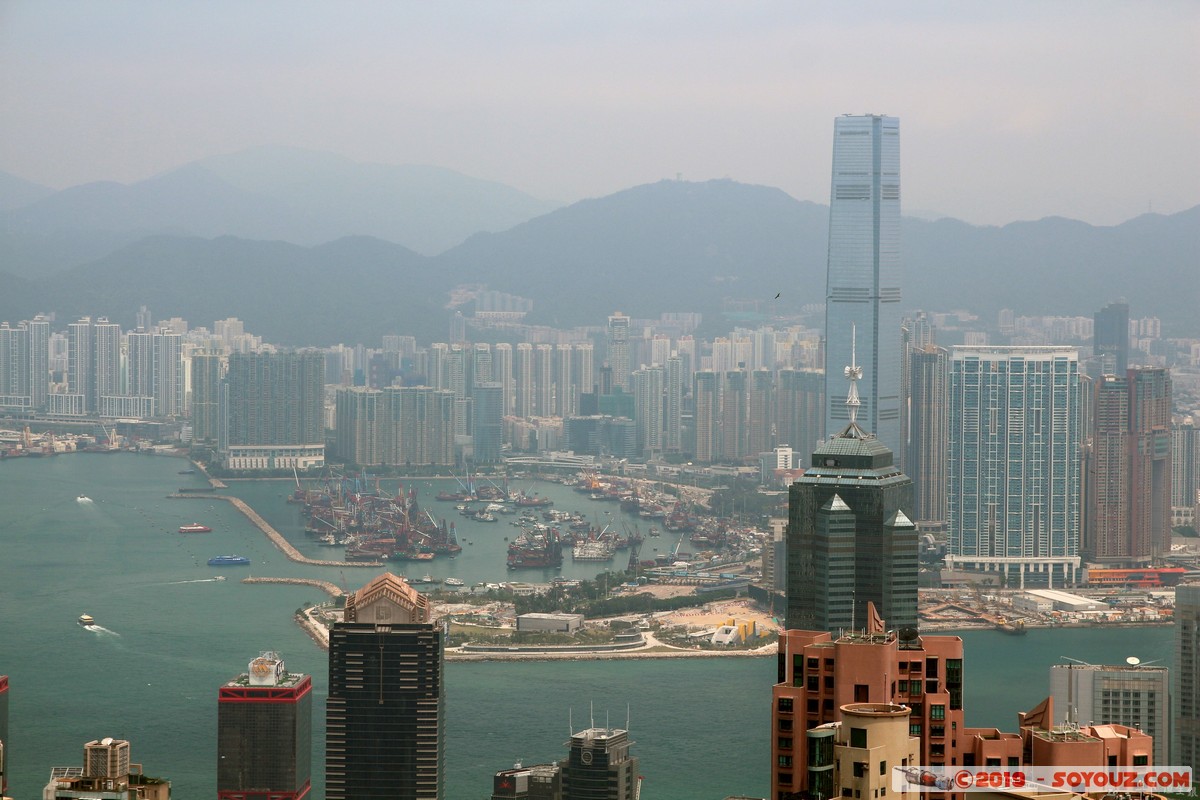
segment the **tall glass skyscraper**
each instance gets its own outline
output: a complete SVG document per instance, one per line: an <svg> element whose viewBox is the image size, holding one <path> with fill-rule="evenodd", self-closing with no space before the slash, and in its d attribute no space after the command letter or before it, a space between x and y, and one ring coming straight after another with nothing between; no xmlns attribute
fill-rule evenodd
<svg viewBox="0 0 1200 800"><path fill-rule="evenodd" d="M951 358L949 388L949 446L947 491L949 535L947 566L998 572L1023 588L1027 582L1073 581L1080 564L1080 480L1081 392L1077 350L1069 347L955 347Z"/></svg>
<svg viewBox="0 0 1200 800"><path fill-rule="evenodd" d="M444 705L442 628L431 622L429 600L392 573L383 573L346 599L344 621L335 623L330 635L328 698L326 702L326 799L331 800L394 800L398 798L436 800L444 796Z"/></svg>
<svg viewBox="0 0 1200 800"><path fill-rule="evenodd" d="M901 363L900 262L900 172L899 119L876 115L845 115L835 120L827 275L825 375L840 386L842 368L851 363L852 330L856 330L858 363L864 367L859 421L893 452L900 452ZM830 437L843 429L849 420L841 391L826 392L825 431Z"/></svg>
<svg viewBox="0 0 1200 800"><path fill-rule="evenodd" d="M1129 304L1123 301L1117 301L1094 313L1093 344L1094 352L1099 364L1099 375L1111 375L1124 376L1128 366L1129 342Z"/></svg>
<svg viewBox="0 0 1200 800"><path fill-rule="evenodd" d="M613 384L626 390L630 389L631 366L630 347L629 337L630 333L630 318L619 311L608 317L607 360L613 371Z"/></svg>
<svg viewBox="0 0 1200 800"><path fill-rule="evenodd" d="M1144 566L1170 552L1171 524L1171 453L1172 383L1169 369L1148 367L1127 370L1124 375L1103 374L1095 381L1090 442L1085 461L1087 475L1082 544L1083 554L1091 561L1130 567Z"/></svg>

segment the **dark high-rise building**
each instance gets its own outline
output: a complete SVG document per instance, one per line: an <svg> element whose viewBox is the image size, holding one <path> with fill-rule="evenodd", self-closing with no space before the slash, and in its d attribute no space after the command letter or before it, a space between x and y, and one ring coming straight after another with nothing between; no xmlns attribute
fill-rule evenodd
<svg viewBox="0 0 1200 800"><path fill-rule="evenodd" d="M1200 500L1198 493L1200 489L1200 432L1191 416L1172 425L1172 469L1171 474L1173 515L1176 508L1182 513L1178 524L1195 523L1194 508Z"/></svg>
<svg viewBox="0 0 1200 800"><path fill-rule="evenodd" d="M331 800L361 800L407 798L435 800L443 794L443 719L444 689L442 681L443 648L442 631L431 623L429 600L396 575L384 573L347 598L343 622L334 623L330 638L326 749L326 799Z"/></svg>
<svg viewBox="0 0 1200 800"><path fill-rule="evenodd" d="M555 415L554 398L554 348L548 344L536 344L533 350L533 372L534 416L547 417Z"/></svg>
<svg viewBox="0 0 1200 800"><path fill-rule="evenodd" d="M387 414L380 414L380 406L384 393L378 390L359 387L350 387L337 390L335 402L336 413L335 426L335 445L338 458L349 464L368 465L384 463L381 442Z"/></svg>
<svg viewBox="0 0 1200 800"><path fill-rule="evenodd" d="M826 631L852 630L868 623L867 604L872 602L889 624L898 629L917 627L918 531L912 521L912 482L894 463L892 451L857 424L857 382L862 369L855 366L846 369L851 380L849 424L812 453L812 466L790 488L787 540L787 628Z"/></svg>
<svg viewBox="0 0 1200 800"><path fill-rule="evenodd" d="M1171 429L1172 389L1169 371L1162 368L1129 369L1123 376L1103 375L1095 381L1091 440L1086 452L1087 470L1083 552L1091 560L1114 565L1139 566L1168 551L1171 528Z"/></svg>
<svg viewBox="0 0 1200 800"><path fill-rule="evenodd" d="M677 354L673 354L666 360L665 373L664 421L664 448L667 452L676 453L682 451L682 426L685 372L683 360Z"/></svg>
<svg viewBox="0 0 1200 800"><path fill-rule="evenodd" d="M361 465L385 464L392 465L455 464L454 436L456 407L453 391L409 386L378 390L355 387L337 390L336 399L335 441L338 457L349 463Z"/></svg>
<svg viewBox="0 0 1200 800"><path fill-rule="evenodd" d="M720 428L721 458L726 461L735 462L747 454L747 426L748 374L743 371L729 371L724 374L724 384L721 391L719 423Z"/></svg>
<svg viewBox="0 0 1200 800"><path fill-rule="evenodd" d="M474 462L493 464L501 461L501 446L503 438L503 386L497 382L478 383L473 390L473 406L474 422L472 432Z"/></svg>
<svg viewBox="0 0 1200 800"><path fill-rule="evenodd" d="M635 406L634 420L636 424L637 446L646 457L655 457L663 451L664 437L664 397L665 371L659 366L643 367L632 374L631 383Z"/></svg>
<svg viewBox="0 0 1200 800"><path fill-rule="evenodd" d="M265 652L249 663L248 670L220 688L218 698L218 736L217 791L219 800L299 800L310 793L312 685L310 676L287 672L283 661L275 652Z"/></svg>
<svg viewBox="0 0 1200 800"><path fill-rule="evenodd" d="M562 800L635 800L639 793L639 759L628 753L632 743L626 730L592 727L572 735L567 743L569 750L568 757L559 763L562 773Z"/></svg>
<svg viewBox="0 0 1200 800"><path fill-rule="evenodd" d="M320 352L298 353L233 353L228 359L227 466L234 469L310 468L322 466L324 462L324 363Z"/></svg>
<svg viewBox="0 0 1200 800"><path fill-rule="evenodd" d="M140 329L126 333L126 361L125 394L129 396L142 397L152 397L154 393L154 350L153 333Z"/></svg>
<svg viewBox="0 0 1200 800"><path fill-rule="evenodd" d="M1128 367L1129 339L1129 305L1125 302L1117 300L1094 314L1093 343L1094 354L1100 362L1100 375L1124 375Z"/></svg>
<svg viewBox="0 0 1200 800"><path fill-rule="evenodd" d="M718 373L711 371L699 371L694 374L694 432L695 443L693 448L695 460L699 462L712 462L721 458L721 379Z"/></svg>
<svg viewBox="0 0 1200 800"><path fill-rule="evenodd" d="M182 365L182 336L165 329L153 335L153 391L155 414L159 416L176 416L182 413L184 404L184 375Z"/></svg>
<svg viewBox="0 0 1200 800"><path fill-rule="evenodd" d="M0 795L6 795L8 769L6 757L9 737L8 722L8 698L9 682L7 676L0 675Z"/></svg>
<svg viewBox="0 0 1200 800"><path fill-rule="evenodd" d="M915 521L924 533L944 532L947 526L946 455L948 448L948 374L949 356L945 349L931 344L917 347L909 353L909 394L907 412L906 472L913 480Z"/></svg>
<svg viewBox="0 0 1200 800"><path fill-rule="evenodd" d="M198 353L191 356L191 416L194 440L214 442L218 440L220 428L222 360L220 355L213 353Z"/></svg>
<svg viewBox="0 0 1200 800"><path fill-rule="evenodd" d="M768 451L778 443L774 436L774 418L772 406L774 388L773 373L767 369L754 369L749 375L746 405L747 414L746 423L746 456L755 456Z"/></svg>
<svg viewBox="0 0 1200 800"><path fill-rule="evenodd" d="M30 340L29 329L24 323L14 328L4 321L0 326L0 408L16 411L28 411L32 409L30 362Z"/></svg>
<svg viewBox="0 0 1200 800"><path fill-rule="evenodd" d="M1200 584L1184 584L1176 588L1174 620L1175 632L1175 667L1172 682L1172 696L1173 736L1170 764L1200 769Z"/></svg>

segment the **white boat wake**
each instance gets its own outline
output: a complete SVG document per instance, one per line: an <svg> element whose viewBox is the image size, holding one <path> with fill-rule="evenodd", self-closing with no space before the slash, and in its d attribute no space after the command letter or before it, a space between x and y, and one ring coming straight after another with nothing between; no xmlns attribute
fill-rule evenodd
<svg viewBox="0 0 1200 800"><path fill-rule="evenodd" d="M100 634L106 634L119 637L120 634L102 626L93 624L94 625L83 626L85 630Z"/></svg>

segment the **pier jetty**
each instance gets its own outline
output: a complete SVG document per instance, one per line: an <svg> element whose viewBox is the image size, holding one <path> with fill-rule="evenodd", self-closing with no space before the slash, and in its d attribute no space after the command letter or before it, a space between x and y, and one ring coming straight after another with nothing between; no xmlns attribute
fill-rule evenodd
<svg viewBox="0 0 1200 800"><path fill-rule="evenodd" d="M312 586L320 589L335 599L342 597L345 593L341 588L330 582L317 579L282 577L249 577L242 579L241 583L252 584L279 584Z"/></svg>
<svg viewBox="0 0 1200 800"><path fill-rule="evenodd" d="M292 562L318 566L351 567L380 567L384 564L378 561L364 562L336 561L311 559L304 556L276 530L240 498L224 495L203 493L199 494L187 493L178 493L167 496L172 499L217 499L229 502L266 535L279 550Z"/></svg>

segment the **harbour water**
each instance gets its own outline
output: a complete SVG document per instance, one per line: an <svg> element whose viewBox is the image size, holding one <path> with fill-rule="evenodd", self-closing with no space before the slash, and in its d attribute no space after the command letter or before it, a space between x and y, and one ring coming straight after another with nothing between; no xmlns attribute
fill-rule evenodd
<svg viewBox="0 0 1200 800"><path fill-rule="evenodd" d="M289 669L314 675L314 800L321 800L327 658L291 620L295 609L324 595L306 586L241 584L245 575L313 577L356 588L380 570L304 566L288 562L235 508L214 499L167 500L175 487L204 485L197 476L176 475L186 462L150 456L77 454L0 462L0 674L10 675L10 788L16 800L37 799L52 766L79 765L84 741L105 736L127 737L148 774L168 776L180 800L211 798L215 790L217 688L263 649L282 651ZM776 671L773 657L505 663L447 663L446 792L448 800L475 800L490 795L490 775L519 759L531 764L562 757L570 713L578 729L593 705L597 724L625 725L627 708L648 796L678 800L739 794L766 796L769 771L769 687ZM1047 669L1065 656L1095 663L1122 663L1128 655L1169 664L1174 658L1170 628L1092 628L1009 636L992 632L966 633L967 724L1015 729L1015 712L1034 706L1047 692ZM459 558L406 566L441 577L456 576L468 583L514 579L504 568L505 540L516 528L458 518L451 504L428 501L429 510L456 522L465 548ZM232 483L229 492L243 498L307 555L327 559L335 550L318 546L303 534L297 507L286 504L287 482ZM622 513L555 484L522 485L605 523ZM233 552L253 559L250 567L208 568L207 558ZM561 574L589 578L603 565L572 565L568 559ZM194 521L213 527L213 533L183 535L176 528ZM433 498L433 482L416 482L420 498ZM85 630L76 621L85 612L96 618L97 627ZM647 547L674 548L674 539L647 539ZM537 570L516 575L535 582L551 577Z"/></svg>

